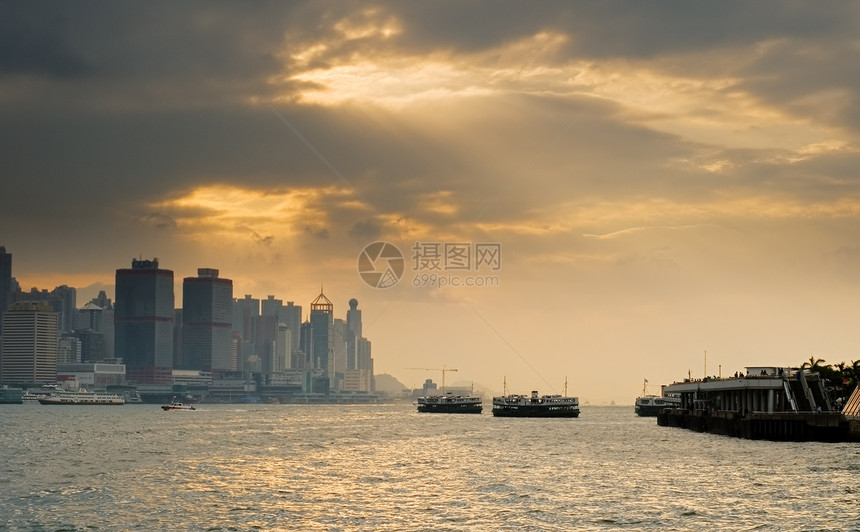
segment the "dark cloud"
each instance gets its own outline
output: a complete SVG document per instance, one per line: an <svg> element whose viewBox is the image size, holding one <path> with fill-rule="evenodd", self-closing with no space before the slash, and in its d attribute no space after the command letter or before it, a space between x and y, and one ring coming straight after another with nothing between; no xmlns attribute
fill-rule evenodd
<svg viewBox="0 0 860 532"><path fill-rule="evenodd" d="M382 228L376 220L371 219L367 219L356 222L350 230L349 235L355 238L362 239L370 239L370 240L378 238L382 232Z"/></svg>
<svg viewBox="0 0 860 532"><path fill-rule="evenodd" d="M75 50L75 46L70 41L67 29L68 14L63 12L61 4L2 2L0 8L0 77L28 75L41 76L52 78L78 78L91 73L93 69L91 64ZM54 10L60 6L60 13Z"/></svg>
<svg viewBox="0 0 860 532"><path fill-rule="evenodd" d="M150 213L138 219L140 223L152 226L159 229L175 229L177 225L176 221L172 218L166 215L159 213Z"/></svg>
<svg viewBox="0 0 860 532"><path fill-rule="evenodd" d="M252 237L253 241L258 244L265 247L270 247L274 240L274 236L270 235L262 236L256 232L252 232Z"/></svg>
<svg viewBox="0 0 860 532"><path fill-rule="evenodd" d="M56 225L57 217L87 216L93 225L106 224L125 212L147 217L148 206L203 184L234 183L248 188L347 187L373 211L441 225L522 215L565 200L612 196L683 195L723 186L727 176L670 166L667 161L694 158L701 147L663 133L624 123L617 106L590 97L510 94L474 98L464 106L416 105L411 110L437 118L437 132L418 128L398 112L353 104L332 108L298 105L295 92L308 83L287 81L290 74L359 57L403 53L412 58L439 53L455 62L548 31L567 36L567 45L540 60L556 66L577 60L647 60L668 71L739 75L742 89L801 115L810 115L809 96L842 90L842 113L829 119L838 124L857 124L858 67L852 49L858 8L851 4L813 5L805 2L639 3L607 2L466 3L456 2L347 4L336 2L195 3L0 3L0 108L3 178L0 200L0 227L18 227L36 204L53 216L30 222L44 231ZM800 169L820 186L820 175L840 176L840 194L851 188L854 156L833 154L788 170L757 162L733 174L749 183L788 183L782 174ZM348 211L336 221L352 236L376 236L383 228L366 219L367 213ZM344 21L357 27L396 21L403 31L387 37L371 33L349 38L343 28ZM449 192L454 214L421 212L423 197L437 191ZM329 46L313 64L305 65L291 56L318 42ZM752 45L778 43L757 59L744 62ZM712 63L700 60L700 52L722 56L727 51L744 55ZM303 142L266 104L275 94L283 99L272 105L308 143ZM762 154L736 153L733 160L750 161ZM329 230L316 228L308 232L323 239Z"/></svg>
<svg viewBox="0 0 860 532"><path fill-rule="evenodd" d="M314 238L320 240L328 240L330 236L330 232L328 228L325 227L307 226L305 228L305 232L310 235Z"/></svg>

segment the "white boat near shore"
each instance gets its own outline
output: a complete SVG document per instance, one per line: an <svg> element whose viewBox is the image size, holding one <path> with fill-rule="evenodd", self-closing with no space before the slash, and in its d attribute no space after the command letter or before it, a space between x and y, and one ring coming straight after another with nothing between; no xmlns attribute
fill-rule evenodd
<svg viewBox="0 0 860 532"><path fill-rule="evenodd" d="M124 398L114 393L94 392L90 392L84 389L76 391L58 391L48 396L44 397L38 399L40 404L45 405L125 405Z"/></svg>

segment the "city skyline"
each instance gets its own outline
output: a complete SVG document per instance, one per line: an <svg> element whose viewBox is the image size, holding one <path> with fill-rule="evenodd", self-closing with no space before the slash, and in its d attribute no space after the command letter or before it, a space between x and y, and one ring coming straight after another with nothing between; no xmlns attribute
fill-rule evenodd
<svg viewBox="0 0 860 532"><path fill-rule="evenodd" d="M181 280L202 268L216 268L233 281L234 294L273 295L309 306L321 281L339 310L353 297L362 302L364 331L373 339L374 372L392 374L411 388L428 376L404 368L455 366L462 376L493 389L560 391L565 378L581 401L631 403L645 379L654 384L757 366L798 365L812 356L833 363L860 359L860 338L856 335L860 258L860 70L856 49L860 8L851 3L723 2L718 4L581 2L406 4L382 1L358 3L183 4L103 5L97 4L5 5L0 19L8 52L0 62L0 111L6 155L0 203L0 243L14 258L12 273L24 289L72 285L83 303L104 290L113 297L114 272L132 257L156 257L175 274L174 291L180 308ZM374 242L389 242L402 253L405 270L383 277L380 289L368 284L359 257ZM458 246L469 267L431 268L431 244ZM449 282L481 279L482 286L427 286L441 275Z"/></svg>

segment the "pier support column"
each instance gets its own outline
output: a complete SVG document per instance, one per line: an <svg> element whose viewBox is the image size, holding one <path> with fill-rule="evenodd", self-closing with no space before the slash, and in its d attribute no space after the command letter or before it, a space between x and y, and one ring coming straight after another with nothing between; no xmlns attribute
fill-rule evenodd
<svg viewBox="0 0 860 532"><path fill-rule="evenodd" d="M768 405L767 412L772 414L774 411L774 389L773 391L772 389L768 391Z"/></svg>

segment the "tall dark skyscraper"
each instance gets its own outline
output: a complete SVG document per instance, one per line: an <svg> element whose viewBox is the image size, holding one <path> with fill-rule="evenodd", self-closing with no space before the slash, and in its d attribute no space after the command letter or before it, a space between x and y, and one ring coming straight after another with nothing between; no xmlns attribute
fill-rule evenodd
<svg viewBox="0 0 860 532"><path fill-rule="evenodd" d="M361 310L358 309L358 301L354 298L349 300L349 309L347 312L346 320L347 330L346 334L347 354L347 369L357 369L357 353L356 348L357 344L356 340L362 336L362 325Z"/></svg>
<svg viewBox="0 0 860 532"><path fill-rule="evenodd" d="M62 285L55 288L51 293L50 303L53 309L58 315L58 328L60 332L69 332L75 330L76 308L76 289L66 285Z"/></svg>
<svg viewBox="0 0 860 532"><path fill-rule="evenodd" d="M116 269L115 336L115 357L122 358L126 366L128 379L141 384L168 384L172 382L174 310L173 271L158 268L158 259L151 260L133 260L131 269Z"/></svg>
<svg viewBox="0 0 860 532"><path fill-rule="evenodd" d="M333 376L333 370L329 364L334 362L333 350L334 346L334 341L332 333L333 323L333 304L324 294L321 287L321 293L311 304L310 319L309 317L311 339L308 354L310 363L308 367L314 369L317 376L314 380L313 392L328 393L329 378Z"/></svg>
<svg viewBox="0 0 860 532"><path fill-rule="evenodd" d="M11 298L12 288L11 284L12 270L12 254L6 252L6 248L0 245L0 336L2 336L2 318L3 314L8 308L11 303Z"/></svg>
<svg viewBox="0 0 860 532"><path fill-rule="evenodd" d="M183 280L182 345L181 368L208 371L235 371L232 362L232 321L233 289L232 280L219 277L219 270L210 268L199 268L197 277L188 277Z"/></svg>

